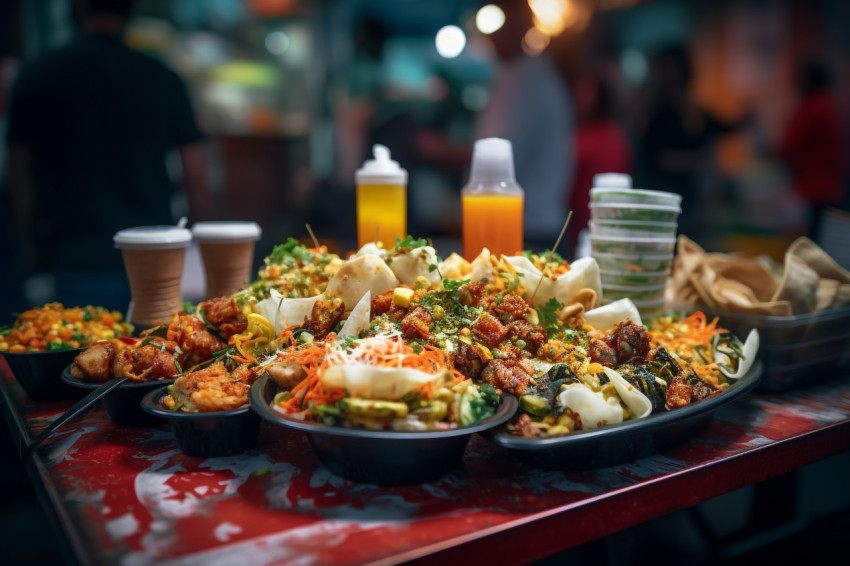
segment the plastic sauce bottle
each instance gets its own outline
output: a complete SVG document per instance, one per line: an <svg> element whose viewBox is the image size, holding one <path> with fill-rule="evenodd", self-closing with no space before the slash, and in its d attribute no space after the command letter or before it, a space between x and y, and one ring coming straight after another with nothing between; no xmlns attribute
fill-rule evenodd
<svg viewBox="0 0 850 566"><path fill-rule="evenodd" d="M511 142L500 138L484 138L476 141L473 150L470 180L462 191L462 222L463 254L466 259L471 261L480 254L481 250L485 247L498 257L502 254L513 255L523 249L523 222L524 190L516 183Z"/></svg>
<svg viewBox="0 0 850 566"><path fill-rule="evenodd" d="M397 162L390 159L390 153L387 147L377 144L373 148L374 159L366 161L355 173L356 189L358 248L369 242L377 241L382 243L385 249L395 246L395 235L403 239L407 234L407 171L401 168Z"/></svg>

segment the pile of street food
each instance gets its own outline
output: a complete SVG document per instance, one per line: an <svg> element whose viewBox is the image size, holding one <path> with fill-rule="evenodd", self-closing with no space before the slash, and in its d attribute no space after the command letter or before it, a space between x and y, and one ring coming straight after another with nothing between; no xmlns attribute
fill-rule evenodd
<svg viewBox="0 0 850 566"><path fill-rule="evenodd" d="M406 237L389 250L369 243L344 260L321 247L309 248L292 239L273 249L255 281L233 296L212 299L174 314L171 320L143 332L137 340L117 339L98 341L78 356L72 374L83 380L104 381L116 375L144 381L177 377L163 405L175 411L203 412L235 409L247 403L248 389L265 372L280 388L272 407L290 417L330 425L384 430L439 430L472 424L493 415L503 395L517 396L520 410L507 427L512 434L537 437L564 435L676 409L718 394L746 372L755 359L759 336L752 332L744 343L699 312L661 316L645 324L629 299L603 305L598 264L590 257L569 263L551 251L496 257L485 249L471 263L455 253L443 260L427 241Z"/></svg>

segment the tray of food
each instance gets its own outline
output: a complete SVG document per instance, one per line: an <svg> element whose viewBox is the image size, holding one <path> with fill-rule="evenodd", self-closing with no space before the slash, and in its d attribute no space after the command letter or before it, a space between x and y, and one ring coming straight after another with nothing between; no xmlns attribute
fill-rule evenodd
<svg viewBox="0 0 850 566"><path fill-rule="evenodd" d="M320 464L337 474L357 481L385 484L417 483L438 477L461 465L463 452L472 434L481 434L523 456L521 442L534 447L536 461L561 467L609 465L619 458L638 458L648 451L622 449L606 458L590 455L577 462L575 447L595 442L598 449L617 440L629 445L651 430L659 439L649 451L695 435L717 407L733 401L754 387L762 374L756 360L758 331L735 335L701 312L644 321L631 299L604 302L599 265L593 257L568 262L552 252L497 257L485 249L472 262L454 254L443 260L428 242L407 237L388 250L369 243L344 260L320 247L309 248L291 239L273 249L255 281L232 296L211 299L175 314L168 324L143 330L136 342L108 340L93 344L77 356L64 377L92 385L116 378L132 380L113 391L149 384L129 404L170 423L182 449L191 455L236 453L252 445L257 421L236 424L246 407L284 433L306 433ZM212 433L221 429L239 431L231 445Z"/></svg>

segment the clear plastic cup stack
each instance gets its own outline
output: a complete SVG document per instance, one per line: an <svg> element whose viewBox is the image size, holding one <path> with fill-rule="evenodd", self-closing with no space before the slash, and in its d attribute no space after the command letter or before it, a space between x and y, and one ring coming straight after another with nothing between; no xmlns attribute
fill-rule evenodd
<svg viewBox="0 0 850 566"><path fill-rule="evenodd" d="M681 196L674 193L631 188L631 178L626 175L605 174L596 176L590 195L590 213L589 232L591 256L595 258L600 268L603 304L630 297L642 314L653 314L664 308L666 285L673 264L679 215L681 211Z"/></svg>

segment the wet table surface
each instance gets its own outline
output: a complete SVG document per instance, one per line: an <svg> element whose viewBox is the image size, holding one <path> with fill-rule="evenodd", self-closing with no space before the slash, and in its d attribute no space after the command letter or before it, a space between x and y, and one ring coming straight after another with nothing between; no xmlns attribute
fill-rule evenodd
<svg viewBox="0 0 850 566"><path fill-rule="evenodd" d="M263 422L256 448L236 457L199 459L180 452L167 425L148 427L118 426L100 406L60 428L29 462L29 474L48 499L77 561L83 564L118 564L130 566L150 564L361 564L495 562L503 564L528 562L832 456L850 448L850 380L846 377L782 393L765 393L757 390L718 409L703 432L663 453L603 468L577 471L536 468L484 438L474 435L459 469L436 481L410 486L384 487L356 483L331 474L318 464L303 434ZM0 386L6 414L23 445L72 402L36 402L27 398L0 357Z"/></svg>

